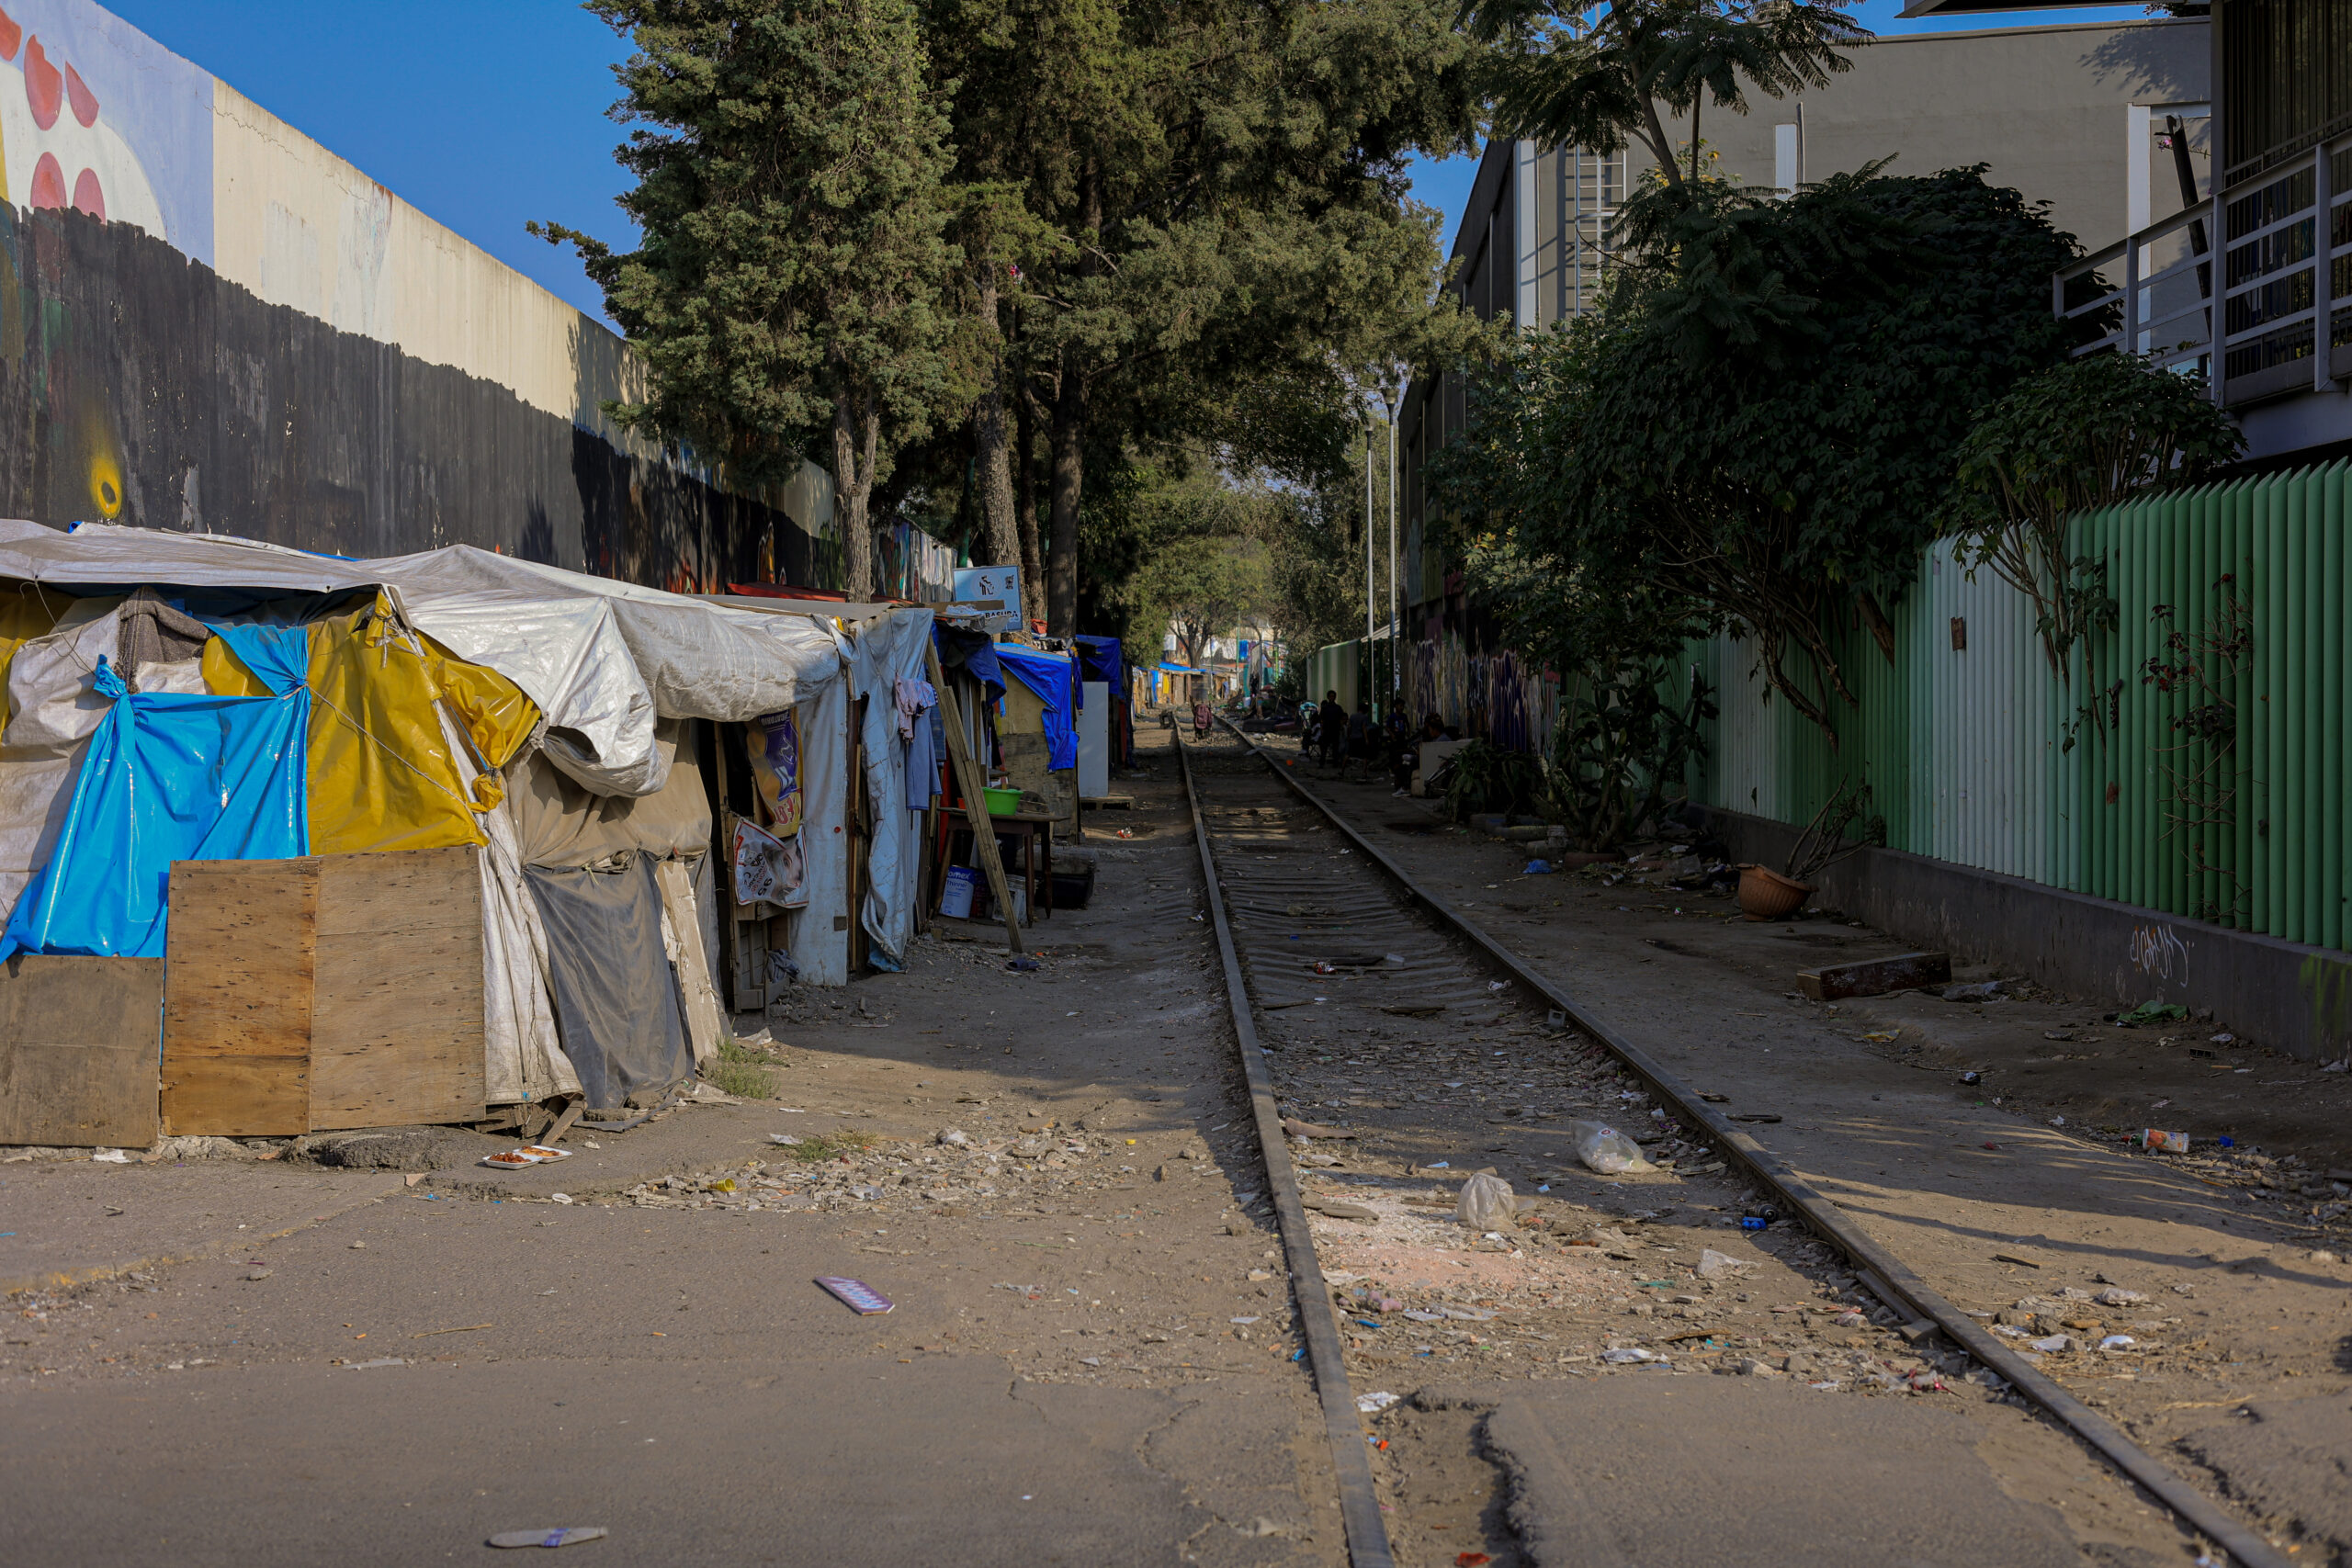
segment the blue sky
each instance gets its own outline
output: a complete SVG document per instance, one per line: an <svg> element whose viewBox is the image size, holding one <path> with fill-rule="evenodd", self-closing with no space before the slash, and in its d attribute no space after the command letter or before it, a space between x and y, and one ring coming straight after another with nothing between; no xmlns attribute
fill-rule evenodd
<svg viewBox="0 0 2352 1568"><path fill-rule="evenodd" d="M601 298L571 254L524 233L526 220L552 219L626 245L632 232L612 200L627 183L610 155L623 133L605 114L617 94L609 68L626 51L612 31L570 0L101 0L102 4L379 180L417 208L585 310L602 316ZM1444 241L1449 244L1475 170L1475 158L1416 164L1415 195L1445 212ZM2008 26L2139 17L2141 6L2009 13L1975 19L1977 25ZM1875 32L1958 30L1954 22L1902 22L1899 0L1863 0L1856 14Z"/></svg>

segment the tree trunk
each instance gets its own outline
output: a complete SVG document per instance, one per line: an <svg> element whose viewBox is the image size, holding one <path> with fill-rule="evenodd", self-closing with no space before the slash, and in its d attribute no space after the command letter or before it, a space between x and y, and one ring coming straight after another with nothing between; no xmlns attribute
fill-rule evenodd
<svg viewBox="0 0 2352 1568"><path fill-rule="evenodd" d="M1052 531L1048 579L1047 618L1049 634L1065 637L1075 634L1079 570L1079 508L1081 497L1087 415L1087 389L1080 355L1075 350L1065 350L1055 405L1052 433ZM1082 253L1080 276L1091 278L1100 274L1102 214L1102 180L1098 170L1091 161L1080 173L1078 190Z"/></svg>
<svg viewBox="0 0 2352 1568"><path fill-rule="evenodd" d="M1045 619L1045 570L1039 533L1035 489L1035 425L1031 398L1025 387L1016 386L1016 455L1017 494L1016 513L1022 576L1022 611L1024 624Z"/></svg>
<svg viewBox="0 0 2352 1568"><path fill-rule="evenodd" d="M1004 385L1008 373L1001 337L994 342L985 386L975 411L976 458L985 535L985 565L1011 565L1022 560L1013 488L1009 460ZM992 337L998 331L998 291L994 264L985 269L979 291L978 313Z"/></svg>
<svg viewBox="0 0 2352 1568"><path fill-rule="evenodd" d="M833 441L836 501L835 520L843 547L844 591L854 603L870 603L874 596L872 538L868 512L879 418L862 397L854 416L850 393L842 392L834 399ZM860 460L859 446L864 446L864 464Z"/></svg>
<svg viewBox="0 0 2352 1568"><path fill-rule="evenodd" d="M1078 586L1079 512L1083 484L1083 446L1086 418L1086 389L1075 352L1065 355L1060 390L1054 408L1051 445L1051 552L1048 573L1047 622L1049 635L1067 637L1075 632Z"/></svg>

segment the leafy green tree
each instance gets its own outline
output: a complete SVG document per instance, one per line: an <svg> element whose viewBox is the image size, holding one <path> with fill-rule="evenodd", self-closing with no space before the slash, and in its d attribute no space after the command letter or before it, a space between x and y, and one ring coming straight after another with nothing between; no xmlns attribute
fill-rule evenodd
<svg viewBox="0 0 2352 1568"><path fill-rule="evenodd" d="M1344 381L1344 367L1388 358L1432 310L1430 282L1439 259L1430 219L1404 206L1406 155L1474 144L1473 46L1451 28L1439 0L1374 0L1102 4L1102 0L933 0L929 23L942 80L953 78L956 179L1011 183L1053 241L1020 255L1021 287L1001 296L1008 351L1021 389L1012 457L1015 492L1045 489L1047 619L1057 633L1073 629L1080 602L1080 519L1091 462L1122 462L1145 447L1225 440L1216 422L1258 380Z"/></svg>
<svg viewBox="0 0 2352 1568"><path fill-rule="evenodd" d="M2201 379L2176 375L2125 354L2098 354L2060 364L2023 379L1981 412L1956 451L1957 478L1941 519L1970 567L1984 565L2032 601L2048 661L2061 680L2072 680L2071 650L2089 630L2114 625L2114 604L2098 560L2068 553L2066 535L2070 519L2105 509L2145 491L2193 484L2240 454L2245 443L2235 425L2214 405Z"/></svg>
<svg viewBox="0 0 2352 1568"><path fill-rule="evenodd" d="M1637 142L1650 153L1668 186L1684 182L1665 118L1688 113L1691 182L1700 179L1701 113L1707 103L1744 115L1749 89L1774 98L1826 85L1830 75L1851 67L1840 51L1868 42L1872 36L1845 13L1851 0L1610 0L1597 8L1579 0L1464 0L1461 15L1474 35L1497 46L1492 71L1496 132L1611 155Z"/></svg>
<svg viewBox="0 0 2352 1568"><path fill-rule="evenodd" d="M2077 248L2013 189L1986 186L1980 166L1912 178L1883 177L1875 166L1814 185L1784 200L1720 186L1689 186L1629 209L1626 225L1637 263L1621 271L1617 294L1574 367L1575 393L1559 399L1545 445L1548 486L1516 521L1519 550L1575 559L1615 582L1697 598L1714 618L1752 633L1771 687L1834 738L1833 702L1853 702L1831 631L1841 616L1857 614L1893 660L1887 612L1937 528L1959 446L1977 411L2064 355L2071 336L2048 310L2047 279Z"/></svg>
<svg viewBox="0 0 2352 1568"><path fill-rule="evenodd" d="M812 450L831 458L848 592L860 598L873 592L869 501L899 446L920 438L954 393L950 348L955 323L940 300L959 255L944 235L953 214L944 112L926 84L926 62L912 0L589 0L588 8L630 39L635 52L616 72L625 92L614 117L636 128L616 155L638 182L620 202L642 228L641 243L626 254L557 224L532 226L550 241L573 243L650 373L647 399L613 409L621 422L713 457L746 478L787 474Z"/></svg>

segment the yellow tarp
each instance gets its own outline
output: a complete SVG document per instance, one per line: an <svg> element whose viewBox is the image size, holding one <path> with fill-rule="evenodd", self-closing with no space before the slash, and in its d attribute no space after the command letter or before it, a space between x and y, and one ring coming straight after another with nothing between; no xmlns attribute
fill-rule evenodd
<svg viewBox="0 0 2352 1568"><path fill-rule="evenodd" d="M498 770L515 754L539 721L538 709L517 687L495 671L455 659L421 637L422 655L394 633L381 600L376 608L311 623L306 678L313 704L306 750L311 847L313 854L390 852L483 842L474 815L494 808L504 792ZM207 643L201 669L209 690L227 696L268 694L221 640ZM480 756L452 754L435 709L442 698Z"/></svg>
<svg viewBox="0 0 2352 1568"><path fill-rule="evenodd" d="M14 592L0 588L0 726L14 715L6 693L7 673L15 654L26 642L52 632L60 616L74 602L69 597L29 584L13 584Z"/></svg>

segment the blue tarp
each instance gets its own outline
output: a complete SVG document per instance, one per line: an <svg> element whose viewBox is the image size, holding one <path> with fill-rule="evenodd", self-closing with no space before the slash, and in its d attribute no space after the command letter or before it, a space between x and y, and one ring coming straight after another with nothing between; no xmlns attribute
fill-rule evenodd
<svg viewBox="0 0 2352 1568"><path fill-rule="evenodd" d="M1048 767L1056 770L1074 768L1077 764L1078 741L1073 721L1077 704L1076 662L1066 656L1043 654L1012 644L1001 644L994 649L996 662L1038 696L1044 706L1044 723L1048 744Z"/></svg>
<svg viewBox="0 0 2352 1568"><path fill-rule="evenodd" d="M306 750L311 702L299 662L288 694L273 697L222 697L186 694L131 694L109 662L101 658L95 677L96 691L114 703L91 740L53 852L25 889L0 940L0 960L19 951L56 954L161 956L164 953L169 864L174 861L291 858L308 853ZM304 628L240 628L232 645L265 684L278 685L295 645L308 649Z"/></svg>
<svg viewBox="0 0 2352 1568"><path fill-rule="evenodd" d="M1001 698L1004 689L994 640L986 634L952 627L934 622L934 643L945 671L962 670L983 685L992 702Z"/></svg>

